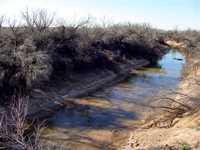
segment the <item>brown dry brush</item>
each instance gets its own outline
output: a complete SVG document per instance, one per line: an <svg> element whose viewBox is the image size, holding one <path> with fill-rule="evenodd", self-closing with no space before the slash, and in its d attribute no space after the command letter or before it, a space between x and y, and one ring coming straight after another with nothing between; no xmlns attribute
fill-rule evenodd
<svg viewBox="0 0 200 150"><path fill-rule="evenodd" d="M200 32L196 30L187 29L189 30L181 31L170 31L166 33L166 37L171 38L169 39L173 39L179 42L182 42L187 45L185 46L187 47L184 51L186 54L187 55L191 56L189 57L197 58L199 57L200 47Z"/></svg>
<svg viewBox="0 0 200 150"><path fill-rule="evenodd" d="M99 25L89 25L90 21L89 18L75 25L60 25L53 28L54 20L54 14L49 14L44 10L31 11L27 9L21 13L25 23L20 25L15 21L8 21L9 27L0 28L2 29L0 36L0 95L2 99L1 103L5 103L7 98L8 102L10 98L8 95L13 95L16 89L23 89L27 92L34 88L43 87L47 83L51 81L56 80L62 76L63 77L69 76L75 72L87 71L98 68L102 68L110 70L116 73L118 72L120 63L128 63L134 59L146 59L153 63L154 63L166 52L162 50L163 46L159 43L159 39L163 36L163 32L152 28L148 25L139 25L125 24L112 25L104 27ZM0 25L2 25L4 17L1 17Z"/></svg>
<svg viewBox="0 0 200 150"><path fill-rule="evenodd" d="M40 145L39 138L40 137L39 132L39 128L32 128L32 124L28 124L26 121L26 117L28 109L28 98L22 97L14 97L12 100L12 104L5 111L1 113L0 126L0 148L2 149L15 150L38 150L40 149Z"/></svg>
<svg viewBox="0 0 200 150"><path fill-rule="evenodd" d="M46 144L42 142L41 134L43 129L45 128L44 123L38 123L37 121L37 125L35 122L27 122L26 118L28 111L28 97L27 97L15 96L17 97L13 97L11 105L6 109L6 111L1 112L0 117L0 149L11 150L60 150L64 149L60 146L55 144Z"/></svg>
<svg viewBox="0 0 200 150"><path fill-rule="evenodd" d="M177 119L184 118L182 117L190 116L194 114L199 112L200 104L200 99L196 97L192 97L186 94L179 92L173 91L169 94L174 95L171 97L167 96L162 98L157 99L160 101L160 100L165 101L165 104L164 104L160 106L147 106L155 109L160 110L164 113L157 118L151 118L150 121L151 119L150 123L147 119L147 124L143 127L147 128L152 127L166 128L169 128L175 125L178 121ZM181 98L174 98L175 96L179 96Z"/></svg>
<svg viewBox="0 0 200 150"><path fill-rule="evenodd" d="M2 25L3 25L5 18L4 16L0 16L0 35L1 33Z"/></svg>
<svg viewBox="0 0 200 150"><path fill-rule="evenodd" d="M35 31L39 32L43 32L49 29L49 28L53 23L54 19L54 15L52 14L48 14L46 10L43 10L31 11L27 8L26 10L22 12L22 16L26 23L25 28L28 28L26 29L32 31L30 32L35 32Z"/></svg>

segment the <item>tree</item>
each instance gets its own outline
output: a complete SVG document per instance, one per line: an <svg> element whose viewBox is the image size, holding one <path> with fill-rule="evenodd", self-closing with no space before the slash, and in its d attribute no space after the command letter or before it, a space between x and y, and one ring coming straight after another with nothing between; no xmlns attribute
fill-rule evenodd
<svg viewBox="0 0 200 150"><path fill-rule="evenodd" d="M27 26L33 33L35 30L35 29L40 32L42 32L48 29L53 23L54 19L54 15L48 14L46 10L40 9L42 10L33 11L29 11L28 7L26 10L22 12L22 16L26 24L26 28Z"/></svg>

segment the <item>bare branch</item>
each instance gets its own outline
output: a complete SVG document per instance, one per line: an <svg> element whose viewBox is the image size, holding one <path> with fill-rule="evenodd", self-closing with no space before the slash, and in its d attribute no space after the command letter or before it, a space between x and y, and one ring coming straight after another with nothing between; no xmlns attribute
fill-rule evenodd
<svg viewBox="0 0 200 150"><path fill-rule="evenodd" d="M13 98L11 107L5 112L0 116L0 148L3 147L5 147L7 149L26 150L39 150L40 148L39 139L38 141L39 136L38 128L37 130L34 131L38 133L32 133L27 135L28 130L30 130L30 126L28 126L26 122L26 118L28 107L28 98L22 97L18 97L18 96Z"/></svg>
<svg viewBox="0 0 200 150"><path fill-rule="evenodd" d="M12 20L8 20L8 23L11 30L13 34L13 35L17 35L16 34L18 30L17 29L17 22L15 18L14 20L10 21Z"/></svg>
<svg viewBox="0 0 200 150"><path fill-rule="evenodd" d="M1 32L1 31L3 24L5 20L5 16L0 16L0 34Z"/></svg>
<svg viewBox="0 0 200 150"><path fill-rule="evenodd" d="M84 20L79 22L78 24L73 26L73 27L75 31L84 26L88 24L89 24L89 23L91 19L88 15L87 19Z"/></svg>
<svg viewBox="0 0 200 150"><path fill-rule="evenodd" d="M176 103L185 108L188 110L189 110L193 109L189 106L174 99L169 97L164 97L166 98L160 98L160 100L168 100L172 102Z"/></svg>
<svg viewBox="0 0 200 150"><path fill-rule="evenodd" d="M31 31L35 31L33 30L35 29L40 32L47 30L53 23L54 19L54 15L52 15L48 14L46 10L29 11L28 7L26 10L22 12L22 18L23 18L25 22L27 27L31 29Z"/></svg>

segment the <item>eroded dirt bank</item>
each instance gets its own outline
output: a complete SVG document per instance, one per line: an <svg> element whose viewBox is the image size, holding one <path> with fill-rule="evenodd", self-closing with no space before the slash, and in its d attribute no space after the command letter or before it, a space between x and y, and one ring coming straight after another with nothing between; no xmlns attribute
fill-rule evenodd
<svg viewBox="0 0 200 150"><path fill-rule="evenodd" d="M114 84L123 80L127 77L128 77L131 70L137 69L146 66L149 62L146 60L141 59L139 60L134 60L127 64L124 64L120 65L120 71L116 73L113 72L108 70L98 70L98 69L91 72L88 72L84 74L79 74L73 75L72 79L63 80L55 85L53 85L49 88L45 89L45 91L40 90L38 89L34 90L32 94L32 98L28 115L28 118L32 120L33 119L44 119L49 116L51 115L63 107L68 106L73 108L76 104L72 101L74 101L73 98L76 98L81 96L86 95L106 86L108 86Z"/></svg>
<svg viewBox="0 0 200 150"><path fill-rule="evenodd" d="M194 150L199 150L200 148L200 129L199 131L200 123L200 113L192 110L187 112L185 112L181 114L174 120L173 119L173 123L177 123L172 127L168 127L169 124L168 119L170 118L165 118L166 120L162 122L160 122L158 126L153 126L146 129L146 125L145 128L140 128L130 133L130 136L127 145L123 146L122 146L124 150L136 150L134 149L142 150L140 149L149 150L157 150L164 149L169 150L174 149L174 150L178 149L182 149L185 147L187 147ZM195 80L191 79L186 79L181 82L179 92L183 93L194 98L194 101L191 101L191 98L187 98L184 96L182 97L185 97L181 99L182 103L187 104L193 107L193 109L199 109L199 99L195 99L199 97L200 86L198 85L194 85ZM162 114L159 119L157 117L156 123L164 118L163 117ZM176 99L180 101L180 95L178 95ZM155 125L153 121L149 124L153 124ZM170 115L173 117L174 113ZM200 76L198 74L198 80Z"/></svg>
<svg viewBox="0 0 200 150"><path fill-rule="evenodd" d="M120 149L127 150L158 150L162 149L167 150L185 149L190 150L188 149L199 150L200 148L200 129L199 131L200 123L200 113L199 109L200 85L199 83L200 77L199 61L198 54L191 56L187 57L187 64L184 73L185 74L183 79L180 83L178 89L169 96L174 100L169 103L164 105L171 108L171 112L166 113L166 111L162 112L154 119L143 126L145 128L140 128L130 133L129 141ZM178 43L175 41L171 41L167 44L173 47L178 47L182 49L186 48L183 43Z"/></svg>

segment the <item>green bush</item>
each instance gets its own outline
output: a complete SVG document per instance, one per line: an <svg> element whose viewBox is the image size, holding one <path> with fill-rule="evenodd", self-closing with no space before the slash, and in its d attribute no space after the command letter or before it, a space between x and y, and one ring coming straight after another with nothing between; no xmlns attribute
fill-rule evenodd
<svg viewBox="0 0 200 150"><path fill-rule="evenodd" d="M180 143L178 150L191 150L192 149L190 145L186 143L182 143L181 145Z"/></svg>

